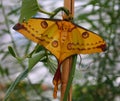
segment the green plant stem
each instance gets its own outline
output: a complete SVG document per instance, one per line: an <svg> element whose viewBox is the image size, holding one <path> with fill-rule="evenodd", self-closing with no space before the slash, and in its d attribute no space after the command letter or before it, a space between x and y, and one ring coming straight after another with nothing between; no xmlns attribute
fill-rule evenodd
<svg viewBox="0 0 120 101"><path fill-rule="evenodd" d="M39 12L46 14L50 16L54 14L49 12L48 12L42 9L38 6L39 8Z"/></svg>
<svg viewBox="0 0 120 101"><path fill-rule="evenodd" d="M64 7L60 7L54 10L52 15L49 17L52 18L56 15L57 15L58 12L63 11L65 11L63 12L67 15L69 15L69 10Z"/></svg>
<svg viewBox="0 0 120 101"><path fill-rule="evenodd" d="M39 8L39 12L46 14L50 16L50 18L52 18L56 15L57 15L58 12L63 11L65 11L63 12L67 15L69 15L69 10L63 7L60 7L56 9L51 13L46 11L42 9L38 6Z"/></svg>

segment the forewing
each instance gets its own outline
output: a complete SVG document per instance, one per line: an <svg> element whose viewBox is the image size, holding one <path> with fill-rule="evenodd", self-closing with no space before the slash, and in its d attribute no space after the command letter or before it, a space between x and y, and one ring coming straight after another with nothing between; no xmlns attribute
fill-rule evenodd
<svg viewBox="0 0 120 101"><path fill-rule="evenodd" d="M22 23L21 24L19 23L14 26L13 29L24 35L25 37L39 44L44 46L46 48L53 54L54 54L58 59L60 54L59 53L60 49L59 44L60 44L59 39L60 35L59 37L59 32L58 28L56 24L56 20L54 21L55 20L42 19L36 18L33 18L29 19L26 23L25 21Z"/></svg>

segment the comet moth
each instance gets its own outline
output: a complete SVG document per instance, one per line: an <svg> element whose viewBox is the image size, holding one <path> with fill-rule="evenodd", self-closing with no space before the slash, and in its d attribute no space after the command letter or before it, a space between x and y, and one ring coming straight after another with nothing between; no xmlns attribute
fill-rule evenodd
<svg viewBox="0 0 120 101"><path fill-rule="evenodd" d="M106 43L100 36L95 33L84 28L68 20L62 19L64 20L56 19L38 18L32 18L27 21L23 21L22 23L17 23L13 28L13 29L22 34L27 38L41 45L51 52L56 58L58 61L58 67L54 76L53 81L54 87L54 91L53 95L55 99L57 96L58 85L61 83L61 73L60 68L63 61L67 58L75 54L89 54L102 52L106 50Z"/></svg>

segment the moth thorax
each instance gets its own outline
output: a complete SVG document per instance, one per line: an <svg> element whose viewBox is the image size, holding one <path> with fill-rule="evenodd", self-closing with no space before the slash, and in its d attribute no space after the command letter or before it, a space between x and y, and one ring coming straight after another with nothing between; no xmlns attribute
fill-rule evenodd
<svg viewBox="0 0 120 101"><path fill-rule="evenodd" d="M61 43L63 43L67 40L69 40L67 38L68 34L67 36L68 32L66 31L62 31L61 36Z"/></svg>
<svg viewBox="0 0 120 101"><path fill-rule="evenodd" d="M70 25L72 24L68 22L69 23L63 23L62 27L62 31L72 32L70 31L72 31L72 27L74 27Z"/></svg>
<svg viewBox="0 0 120 101"><path fill-rule="evenodd" d="M62 21L61 22L57 22L58 29L62 31L64 31L71 32L74 27L75 26L70 23L71 22Z"/></svg>
<svg viewBox="0 0 120 101"><path fill-rule="evenodd" d="M64 24L62 30L65 31L69 31L70 30L69 26L65 25Z"/></svg>

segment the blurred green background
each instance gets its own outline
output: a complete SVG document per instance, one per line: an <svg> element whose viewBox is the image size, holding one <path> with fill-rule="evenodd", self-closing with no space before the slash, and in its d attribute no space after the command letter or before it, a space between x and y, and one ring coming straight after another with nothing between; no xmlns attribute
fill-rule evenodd
<svg viewBox="0 0 120 101"><path fill-rule="evenodd" d="M73 82L73 101L120 101L120 41L120 0L75 0L75 15L74 19L75 23L86 28L95 32L102 36L107 43L107 51L104 53L88 55L81 55L82 59L82 63L79 65L80 61L78 56L78 63L77 63L75 76ZM1 0L0 3L0 101L3 100L6 91L11 84L15 79L28 65L27 59L23 59L22 61L18 61L10 54L8 50L8 46L12 46L18 57L23 57L32 51L36 44L28 40L20 34L14 31L12 27L17 23L20 16L21 0ZM52 55L52 59L49 63L45 61L40 62L30 71L28 76L17 85L7 101L59 101L59 98L54 100L52 97L53 88L52 81L53 75L55 71L55 65L53 60L55 60ZM63 0L43 0L45 1L38 0L40 7L49 12L51 12L55 9L59 7L63 6ZM43 14L39 13L38 12L37 16L42 17L49 17ZM61 18L61 13L56 16L56 18Z"/></svg>

